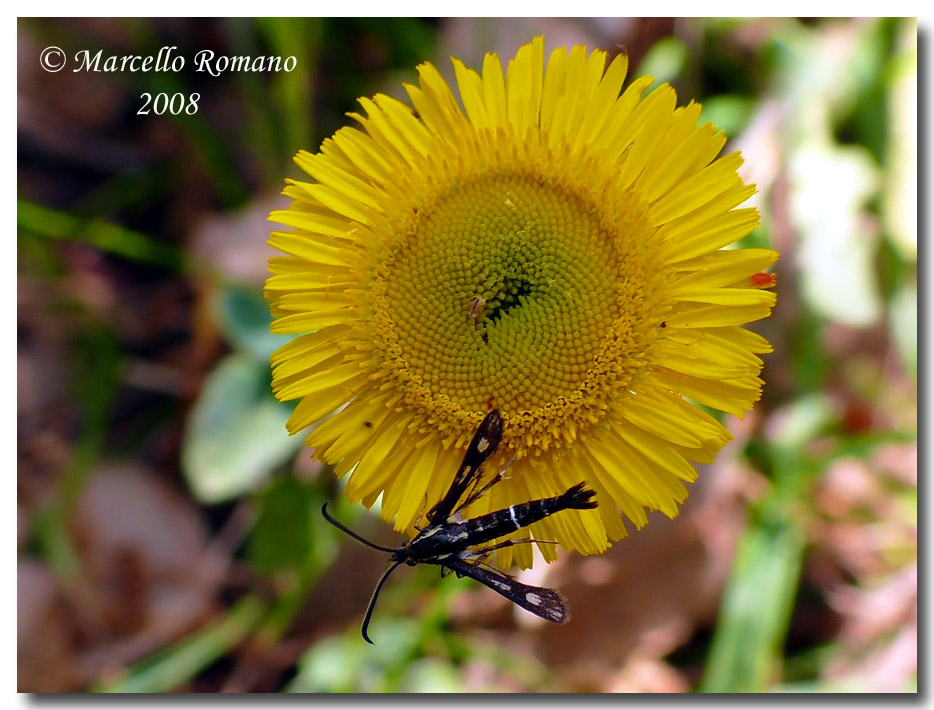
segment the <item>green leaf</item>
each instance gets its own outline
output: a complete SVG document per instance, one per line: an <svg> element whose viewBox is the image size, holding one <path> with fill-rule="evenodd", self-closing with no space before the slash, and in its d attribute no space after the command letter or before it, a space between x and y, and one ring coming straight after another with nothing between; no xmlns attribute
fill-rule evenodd
<svg viewBox="0 0 934 710"><path fill-rule="evenodd" d="M673 81L679 77L687 64L688 56L688 49L683 40L674 36L668 36L657 41L645 54L634 76L645 75L652 75L656 80L650 90L663 83Z"/></svg>
<svg viewBox="0 0 934 710"><path fill-rule="evenodd" d="M309 483L290 477L276 480L258 497L259 510L257 520L248 544L248 552L252 567L262 574L273 574L282 570L297 570L303 567L311 551L312 512L320 498Z"/></svg>
<svg viewBox="0 0 934 710"><path fill-rule="evenodd" d="M215 302L215 309L220 327L227 339L236 349L245 353L257 361L268 364L270 356L277 348L288 342L291 336L271 333L270 328L271 317L268 303L257 290L237 285L231 285L221 290Z"/></svg>
<svg viewBox="0 0 934 710"><path fill-rule="evenodd" d="M737 94L722 94L705 99L698 124L703 124L711 121L719 130L723 130L727 136L735 136L739 135L747 123L754 108L753 100Z"/></svg>
<svg viewBox="0 0 934 710"><path fill-rule="evenodd" d="M427 657L416 660L409 667L402 684L405 692L416 693L453 693L470 692L470 688L465 685L466 681L461 671L451 662L436 658Z"/></svg>
<svg viewBox="0 0 934 710"><path fill-rule="evenodd" d="M905 368L915 381L917 381L918 335L918 292L915 283L906 283L898 289L891 300L889 306L889 323L892 339Z"/></svg>
<svg viewBox="0 0 934 710"><path fill-rule="evenodd" d="M835 412L832 399L824 393L814 393L792 400L778 411L781 416L774 416L775 424L770 444L775 450L795 453L795 462L799 462L801 450L834 420Z"/></svg>
<svg viewBox="0 0 934 710"><path fill-rule="evenodd" d="M274 467L288 459L301 444L301 439L287 436L285 424L290 414L290 407L276 401L271 392L269 366L243 354L234 354L227 357L206 379L204 388L189 418L183 442L182 459L183 472L196 498L202 502L213 503L232 498L251 490Z"/></svg>
<svg viewBox="0 0 934 710"><path fill-rule="evenodd" d="M298 674L286 688L286 692L293 693L347 693L362 690L372 690L371 686L378 682L378 669L374 669L362 662L365 651L361 641L353 639L348 635L330 637L318 642L308 650L299 663Z"/></svg>

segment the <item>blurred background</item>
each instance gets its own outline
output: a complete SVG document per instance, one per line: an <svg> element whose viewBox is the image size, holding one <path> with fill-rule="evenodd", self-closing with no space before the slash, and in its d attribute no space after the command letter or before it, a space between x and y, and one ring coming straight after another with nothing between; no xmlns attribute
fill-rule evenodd
<svg viewBox="0 0 934 710"><path fill-rule="evenodd" d="M18 682L20 691L547 691L552 692L915 691L917 683L917 26L905 19L532 19L20 20L18 24L18 488ZM758 184L762 226L743 242L778 248L778 305L773 317L754 326L776 345L765 360L763 401L745 419L723 418L736 438L702 474L677 520L661 516L599 558L569 556L522 574L524 582L561 588L575 615L569 627L548 626L468 580L438 579L437 568L400 571L385 589L370 632L377 645L362 642L359 622L386 555L358 546L324 523L318 510L326 499L339 519L385 546L400 542L375 515L341 501L341 485L283 425L290 410L270 395L268 356L282 341L268 332L268 309L260 294L268 255L269 211L287 204L279 195L285 177L300 177L290 158L348 123L357 97L383 92L400 97L420 61L431 60L451 79L451 54L478 69L486 50L509 59L520 45L543 32L547 48L580 43L630 55L631 75L649 73L676 86L681 105L693 98L745 155L744 178ZM173 45L187 61L183 72L45 72L38 57L51 44L65 51L147 56ZM295 56L292 72L195 74L193 56L205 48L219 55ZM143 93L200 94L196 114L138 116Z"/></svg>

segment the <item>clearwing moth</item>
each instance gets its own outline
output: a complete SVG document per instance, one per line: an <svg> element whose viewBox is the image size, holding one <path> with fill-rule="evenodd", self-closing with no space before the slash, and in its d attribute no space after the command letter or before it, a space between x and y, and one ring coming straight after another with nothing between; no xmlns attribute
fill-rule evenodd
<svg viewBox="0 0 934 710"><path fill-rule="evenodd" d="M477 500L502 478L508 466L485 485L480 485L482 466L497 449L502 438L504 423L499 411L493 410L481 422L445 495L428 513L426 527L420 528L416 536L395 549L377 545L361 537L330 516L325 503L321 512L331 524L358 541L374 549L391 553L390 565L377 584L367 608L361 629L364 640L372 644L367 631L380 590L392 572L400 565L434 564L481 583L528 611L550 622L564 624L571 618L565 598L555 590L523 584L485 562L485 558L494 550L522 543L543 542L528 538L499 541L495 540L564 510L596 508L595 492L586 488L583 482L554 497L537 499L468 519L460 515L460 511Z"/></svg>

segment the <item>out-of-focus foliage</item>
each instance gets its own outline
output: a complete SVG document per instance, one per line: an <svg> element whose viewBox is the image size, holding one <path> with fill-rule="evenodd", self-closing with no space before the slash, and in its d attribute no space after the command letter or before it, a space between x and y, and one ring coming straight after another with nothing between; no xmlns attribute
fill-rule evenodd
<svg viewBox="0 0 934 710"><path fill-rule="evenodd" d="M19 690L373 692L582 691L914 691L917 686L917 26L911 19L461 19L20 20L18 28L18 547ZM398 97L420 61L433 60L450 80L449 54L477 66L487 50L507 56L538 33L548 46L583 43L630 54L630 66L675 85L682 103L695 99L745 156L744 177L758 184L762 226L747 241L779 249L778 308L760 329L777 347L766 359L764 400L743 421L725 419L736 439L702 474L678 520L659 518L600 558L572 558L524 573L527 582L561 587L576 616L566 628L544 625L466 580L439 578L436 569L399 570L384 590L371 627L373 648L360 639L359 622L386 556L342 538L319 514L325 500L337 518L384 546L400 542L375 516L345 502L338 483L283 426L290 410L270 395L268 356L281 340L270 334L261 285L266 274L268 215L286 178L300 175L289 159L346 124L356 98L382 91ZM45 46L153 56L164 45L189 58L204 48L220 54L296 56L296 70L277 74L45 73L36 59ZM144 91L200 93L199 111L193 116L137 116Z"/></svg>
<svg viewBox="0 0 934 710"><path fill-rule="evenodd" d="M181 466L193 494L202 502L215 503L248 493L275 468L292 456L302 441L281 435L293 407L279 403L269 396L269 356L285 339L269 332L269 307L254 290L229 285L216 295L214 317L226 340L235 351L223 359L204 380L203 388L188 418L182 449Z"/></svg>

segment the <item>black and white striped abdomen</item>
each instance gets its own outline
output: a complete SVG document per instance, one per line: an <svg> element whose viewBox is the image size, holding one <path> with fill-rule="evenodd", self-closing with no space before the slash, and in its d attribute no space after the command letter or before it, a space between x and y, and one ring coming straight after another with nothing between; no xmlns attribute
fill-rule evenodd
<svg viewBox="0 0 934 710"><path fill-rule="evenodd" d="M596 507L596 502L592 500L594 492L583 488L585 484L581 483L558 496L534 500L512 506L465 522L477 528L470 532L470 537L477 539L472 545L489 541L533 524L556 513L569 509L584 509ZM496 531L494 535L487 536L488 530Z"/></svg>
<svg viewBox="0 0 934 710"><path fill-rule="evenodd" d="M411 552L416 558L435 557L458 552L503 537L561 511L569 509L586 509L596 507L593 491L585 489L582 482L559 496L529 501L460 522L450 523L428 531L411 542Z"/></svg>

